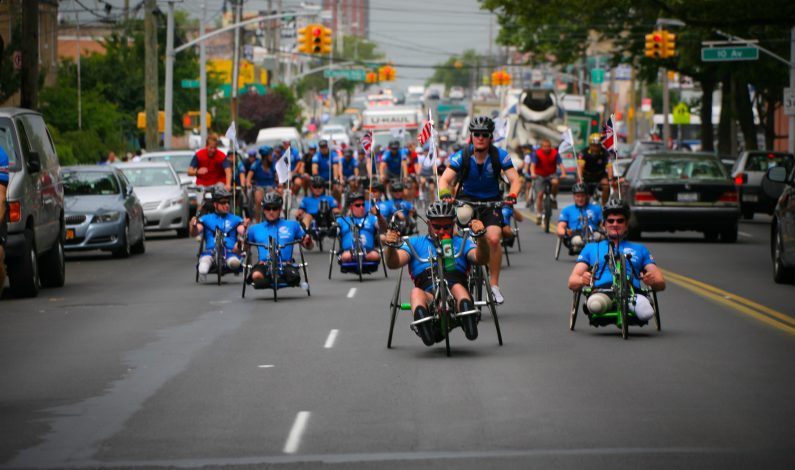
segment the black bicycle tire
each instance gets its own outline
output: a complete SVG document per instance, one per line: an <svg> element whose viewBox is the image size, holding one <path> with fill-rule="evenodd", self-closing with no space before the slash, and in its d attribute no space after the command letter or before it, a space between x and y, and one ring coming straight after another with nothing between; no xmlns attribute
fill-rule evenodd
<svg viewBox="0 0 795 470"><path fill-rule="evenodd" d="M397 311L399 310L400 304L400 290L402 278L403 268L402 266L401 269L394 293L392 299L390 303L390 322L387 346L389 350L391 347Z"/></svg>
<svg viewBox="0 0 795 470"><path fill-rule="evenodd" d="M269 250L271 269L271 281L273 292L273 298L274 302L278 302L278 263L276 243L272 237L269 244Z"/></svg>
<svg viewBox="0 0 795 470"><path fill-rule="evenodd" d="M513 219L514 231L514 236L516 240L517 244L518 251L520 252L522 251L520 238L519 236L519 232L518 223L516 219L516 218Z"/></svg>
<svg viewBox="0 0 795 470"><path fill-rule="evenodd" d="M652 290L652 296L654 304L654 320L657 332L661 331L661 323L659 307L656 291Z"/></svg>
<svg viewBox="0 0 795 470"><path fill-rule="evenodd" d="M216 265L217 277L217 285L221 286L221 281L223 266L223 257L222 250L220 246L218 237L216 237L215 244L214 256ZM221 239L221 243L223 243L223 239Z"/></svg>
<svg viewBox="0 0 795 470"><path fill-rule="evenodd" d="M509 267L511 266L510 261L507 244L503 243L504 255L506 259L507 266Z"/></svg>
<svg viewBox="0 0 795 470"><path fill-rule="evenodd" d="M335 251L336 247L337 237L334 237L331 250L329 252L329 266L328 279L331 280L332 276L332 271L334 259Z"/></svg>
<svg viewBox="0 0 795 470"><path fill-rule="evenodd" d="M497 304L492 291L489 287L486 291L487 303L494 322L498 338L498 343L501 347L503 344L503 340L499 323L497 311Z"/></svg>
<svg viewBox="0 0 795 470"><path fill-rule="evenodd" d="M549 233L550 222L552 215L551 196L545 191L543 204L544 212L544 232Z"/></svg>
<svg viewBox="0 0 795 470"><path fill-rule="evenodd" d="M301 261L302 269L304 277L304 281L306 284L307 297L311 297L310 285L308 280L308 276L307 272L305 259L302 246L299 244L299 250Z"/></svg>
<svg viewBox="0 0 795 470"><path fill-rule="evenodd" d="M620 286L618 298L619 304L619 310L621 318L621 335L624 340L628 339L629 334L628 321L628 300L629 290L626 270L627 266L626 259L623 253L619 253L620 275L621 277L619 283Z"/></svg>
<svg viewBox="0 0 795 470"><path fill-rule="evenodd" d="M569 327L570 331L574 331L576 322L577 314L578 313L581 294L580 289L573 294L572 305L570 310Z"/></svg>
<svg viewBox="0 0 795 470"><path fill-rule="evenodd" d="M243 278L243 282L241 298L245 299L245 295L247 284L248 275L249 271L249 266L247 262L245 265L244 263Z"/></svg>
<svg viewBox="0 0 795 470"><path fill-rule="evenodd" d="M555 255L554 257L556 261L559 259L560 250L561 250L562 241L561 237L557 237L556 242L555 251Z"/></svg>

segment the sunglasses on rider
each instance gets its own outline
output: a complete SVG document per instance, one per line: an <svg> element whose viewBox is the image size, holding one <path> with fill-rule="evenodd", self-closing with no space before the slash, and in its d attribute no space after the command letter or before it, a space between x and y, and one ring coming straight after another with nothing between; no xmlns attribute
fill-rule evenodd
<svg viewBox="0 0 795 470"><path fill-rule="evenodd" d="M624 218L608 218L604 221L608 224L624 224L626 221L626 219Z"/></svg>
<svg viewBox="0 0 795 470"><path fill-rule="evenodd" d="M453 225L452 223L442 224L431 223L430 225L432 229L437 230L448 230L452 229Z"/></svg>
<svg viewBox="0 0 795 470"><path fill-rule="evenodd" d="M279 211L281 210L281 206L266 206L262 209L265 211Z"/></svg>
<svg viewBox="0 0 795 470"><path fill-rule="evenodd" d="M481 132L473 132L472 135L477 138L489 138L493 135L491 133Z"/></svg>
<svg viewBox="0 0 795 470"><path fill-rule="evenodd" d="M216 202L221 205L230 204L230 200L220 200Z"/></svg>
<svg viewBox="0 0 795 470"><path fill-rule="evenodd" d="M364 203L355 203L350 205L352 206L350 207L363 207L364 205Z"/></svg>

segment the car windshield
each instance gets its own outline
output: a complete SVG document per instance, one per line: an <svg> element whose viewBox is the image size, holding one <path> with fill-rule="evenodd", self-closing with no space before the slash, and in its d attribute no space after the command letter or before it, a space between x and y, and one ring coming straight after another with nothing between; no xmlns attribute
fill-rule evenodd
<svg viewBox="0 0 795 470"><path fill-rule="evenodd" d="M178 173L187 173L191 161L194 155L184 154L186 155L154 155L145 157L145 161L169 162Z"/></svg>
<svg viewBox="0 0 795 470"><path fill-rule="evenodd" d="M640 178L652 180L674 179L707 180L723 179L726 177L719 163L711 159L699 158L661 157L659 158L649 158L644 161L640 174Z"/></svg>
<svg viewBox="0 0 795 470"><path fill-rule="evenodd" d="M745 171L758 171L765 172L770 168L777 166L783 166L787 169L787 173L789 173L795 165L795 157L791 154L769 153L757 153L753 154L750 154L747 161Z"/></svg>
<svg viewBox="0 0 795 470"><path fill-rule="evenodd" d="M110 173L95 171L66 171L63 176L65 196L109 195L114 195L120 192L118 183L115 177Z"/></svg>
<svg viewBox="0 0 795 470"><path fill-rule="evenodd" d="M165 186L173 186L179 184L170 169L165 167L151 167L147 168L126 168L122 169L123 173L134 187Z"/></svg>
<svg viewBox="0 0 795 470"><path fill-rule="evenodd" d="M266 145L274 148L283 144L283 139L266 139L268 140L257 141L256 148ZM295 139L291 139L290 144L292 148L299 149L298 143Z"/></svg>
<svg viewBox="0 0 795 470"><path fill-rule="evenodd" d="M9 164L9 170L14 171L19 168L17 164L18 159L13 141L13 133L6 123L0 122L0 148L4 151L8 158Z"/></svg>

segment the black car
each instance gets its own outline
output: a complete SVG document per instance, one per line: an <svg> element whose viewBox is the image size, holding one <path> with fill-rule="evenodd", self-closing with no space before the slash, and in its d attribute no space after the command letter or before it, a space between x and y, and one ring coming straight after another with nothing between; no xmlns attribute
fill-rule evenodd
<svg viewBox="0 0 795 470"><path fill-rule="evenodd" d="M634 159L625 172L621 185L622 196L630 204L632 211L629 230L630 238L638 239L643 231L666 231L689 230L702 231L707 240L716 240L719 236L722 242L736 242L738 233L739 206L737 190L724 166L717 157L710 154L684 152L647 153Z"/></svg>
<svg viewBox="0 0 795 470"><path fill-rule="evenodd" d="M773 269L774 281L780 283L795 282L795 169L789 171L783 166L777 166L768 170L762 182L762 190L767 196L772 198L778 195L771 224L771 233L770 244Z"/></svg>

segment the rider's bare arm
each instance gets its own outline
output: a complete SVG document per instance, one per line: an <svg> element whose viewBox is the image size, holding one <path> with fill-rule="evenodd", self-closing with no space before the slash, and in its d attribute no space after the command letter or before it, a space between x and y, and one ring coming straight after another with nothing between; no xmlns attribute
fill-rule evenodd
<svg viewBox="0 0 795 470"><path fill-rule="evenodd" d="M392 230L388 230L385 236L385 243L387 243L385 247L385 262L388 268L392 269L396 269L407 264L410 258L407 252L398 248L391 246L400 242L400 236L399 232Z"/></svg>
<svg viewBox="0 0 795 470"><path fill-rule="evenodd" d="M510 184L510 189L509 194L517 195L521 189L521 179L517 170L513 167L503 171L508 179Z"/></svg>
<svg viewBox="0 0 795 470"><path fill-rule="evenodd" d="M448 167L439 178L439 187L440 191L445 189L453 191L453 187L452 187L457 175L456 171L449 167Z"/></svg>
<svg viewBox="0 0 795 470"><path fill-rule="evenodd" d="M651 263L646 265L640 275L642 281L656 291L661 291L665 289L666 285L662 272L655 264Z"/></svg>
<svg viewBox="0 0 795 470"><path fill-rule="evenodd" d="M562 221L557 224L556 232L559 237L563 237L569 235L570 235L570 231L568 229L568 225L566 222Z"/></svg>
<svg viewBox="0 0 795 470"><path fill-rule="evenodd" d="M577 291L583 287L590 284L591 280L591 275L588 264L583 262L578 262L573 269L568 281L568 288L573 291Z"/></svg>

